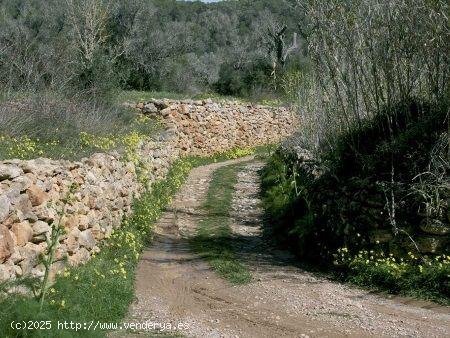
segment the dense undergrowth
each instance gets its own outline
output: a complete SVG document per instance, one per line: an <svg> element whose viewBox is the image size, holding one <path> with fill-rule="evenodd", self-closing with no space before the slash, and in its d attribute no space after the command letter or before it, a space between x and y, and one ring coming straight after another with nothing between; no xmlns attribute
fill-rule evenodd
<svg viewBox="0 0 450 338"><path fill-rule="evenodd" d="M360 285L382 289L391 292L418 296L448 303L450 295L450 257L445 254L448 250L448 241L438 248L444 255L429 254L422 240L428 236L421 232L421 226L433 220L437 224L446 224L447 220L446 201L449 187L434 185L434 191L441 200L439 206L442 210L434 212L424 197L424 192L418 193L416 179L418 173L432 172L432 162L446 154L445 143L440 156L436 149L447 129L447 111L445 107L432 107L424 104L412 103L398 107L395 127L392 131L392 138L386 136L387 123L384 118L369 120L361 127L345 133L340 136L333 150L323 146L321 155L307 161L297 159L295 153L280 149L270 160L262 175L264 204L274 237L291 248L304 261L334 272L342 278ZM391 196L395 196L395 219L391 213ZM394 181L390 180L393 171Z"/></svg>
<svg viewBox="0 0 450 338"><path fill-rule="evenodd" d="M264 201L274 236L293 249L302 260L314 266L334 271L344 279L362 285L405 294L416 295L448 303L450 295L450 269L448 254L450 250L449 200L448 119L449 106L448 93L449 73L448 42L448 3L444 1L408 0L391 1L385 0L332 0L328 1L307 0L302 3L306 13L307 49L311 65L310 72L300 79L297 88L300 129L270 161L263 175Z"/></svg>
<svg viewBox="0 0 450 338"><path fill-rule="evenodd" d="M152 227L165 207L171 202L171 198L180 187L193 167L213 162L245 156L261 150L235 148L231 150L208 157L190 157L181 159L174 163L165 180L153 184L133 205L133 213L131 217L124 220L122 226L114 231L110 238L104 242L99 253L84 265L66 269L58 275L55 282L50 289L42 311L39 310L39 302L34 298L17 294L8 295L2 294L1 290L15 285L24 286L34 282L26 279L0 285L0 330L3 337L66 337L81 336L104 337L106 330L99 329L95 330L87 330L84 326L77 331L73 329L65 330L57 327L58 322L69 322L86 323L87 327L94 327L97 322L106 323L120 323L133 299L134 291L134 275L140 253L152 237ZM51 321L51 329L45 330L28 329L17 330L10 325L14 322L43 321L43 327L48 327L45 321Z"/></svg>

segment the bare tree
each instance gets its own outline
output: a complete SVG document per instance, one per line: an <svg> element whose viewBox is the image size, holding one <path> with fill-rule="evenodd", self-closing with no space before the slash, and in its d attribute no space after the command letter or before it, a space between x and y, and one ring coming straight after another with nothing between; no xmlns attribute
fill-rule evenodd
<svg viewBox="0 0 450 338"><path fill-rule="evenodd" d="M107 40L108 39L107 26L107 22L110 6L109 2L97 0L66 0L68 8L68 19L72 29L72 33L76 49L78 50L82 63L89 65L93 63L95 55Z"/></svg>

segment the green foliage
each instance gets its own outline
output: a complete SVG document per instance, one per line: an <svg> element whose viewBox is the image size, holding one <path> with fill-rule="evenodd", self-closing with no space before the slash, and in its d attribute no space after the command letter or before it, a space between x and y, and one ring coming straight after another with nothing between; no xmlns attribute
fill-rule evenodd
<svg viewBox="0 0 450 338"><path fill-rule="evenodd" d="M196 235L190 240L191 246L194 251L198 253L209 262L213 269L220 275L229 281L234 284L244 284L249 282L252 278L250 273L246 267L240 262L237 256L231 240L230 217L229 213L231 206L234 189L234 186L237 180L237 172L240 165L233 165L220 168L214 172L207 195L203 207L207 213L206 217L199 222Z"/></svg>
<svg viewBox="0 0 450 338"><path fill-rule="evenodd" d="M416 172L426 172L432 170L431 162L441 155L433 154L434 146L446 129L446 114L444 108L413 104L397 110L398 116L393 139L386 139L382 128L387 128L385 119L375 119L365 122L363 129L356 128L350 132L344 133L337 140L337 146L332 149L324 147L322 161L328 166L319 178L310 179L302 169L305 164L280 150L272 156L262 174L264 206L275 238L287 245L304 261L333 270L332 261L338 249L345 246L349 257L345 263L339 262L339 269L346 266L341 272L346 280L363 286L380 288L392 292L418 296L440 301L448 301L448 263L433 260L425 261L420 269L417 261L405 261L399 267L391 261L373 259L371 250L380 249L369 236L374 228L392 229L385 207L385 186L376 183L390 178L390 153L395 153L395 178L400 182L393 187L395 195L402 205L396 209L396 219L398 227L406 230L415 240L422 236L419 226L424 217L417 212L423 201L411 189ZM410 242L406 235L392 233L397 243ZM439 203L441 210L432 217L446 217L445 201ZM405 253L400 248L395 254L399 263ZM390 250L386 245L380 248L388 258ZM442 196L446 193L442 188L439 192Z"/></svg>
<svg viewBox="0 0 450 338"><path fill-rule="evenodd" d="M432 258L425 257L421 258L415 255L410 252L406 258L400 257L396 257L392 254L385 254L382 249L369 250L362 250L354 255L350 254L346 247L339 249L335 255L335 263L344 274L346 280L358 285L385 290L396 293L424 298L440 302L447 305L450 304L450 286L448 278L450 274L450 256L443 255Z"/></svg>
<svg viewBox="0 0 450 338"><path fill-rule="evenodd" d="M219 73L218 79L214 86L216 90L219 94L232 96L247 97L266 94L264 92L274 90L270 88L271 80L271 64L267 61L261 60L257 60L244 68L236 68L231 64L222 64Z"/></svg>
<svg viewBox="0 0 450 338"><path fill-rule="evenodd" d="M224 1L212 4L174 0L156 1L133 0L124 2L117 0L98 1L94 0L65 1L49 0L43 5L40 0L13 0L0 2L0 45L5 46L0 51L0 82L5 90L61 90L65 92L80 92L84 95L107 95L111 89L118 87L125 89L180 92L193 94L212 91L216 83L225 83L227 77L245 73L243 87L231 93L246 94L259 87L270 90L270 84L264 82L266 70L255 72L261 65L270 63L268 52L268 30L274 25L287 25L289 34L297 29L298 20L292 0L259 0L257 4L252 1ZM234 68L233 74L219 74L222 63Z"/></svg>

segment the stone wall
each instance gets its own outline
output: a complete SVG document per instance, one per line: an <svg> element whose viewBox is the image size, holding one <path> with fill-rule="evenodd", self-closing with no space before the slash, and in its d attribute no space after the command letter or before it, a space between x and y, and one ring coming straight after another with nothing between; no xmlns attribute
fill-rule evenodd
<svg viewBox="0 0 450 338"><path fill-rule="evenodd" d="M112 230L120 226L123 217L131 212L131 205L134 197L139 195L143 188L137 177L135 164L123 160L118 153L99 153L77 162L40 159L26 161L14 160L0 162L0 281L26 275L43 276L44 268L37 257L47 249L46 239L50 233L50 224L59 219L58 215L64 207L63 199L67 196L69 188L73 183L79 185L67 206L61 221L66 229L56 253L58 261L53 268L52 274L63 268L65 260L71 265L77 265L88 261L92 254L99 251L99 243L111 234ZM161 136L161 141L144 143L139 146L138 153L149 170L149 183L164 178L173 161L185 154L208 155L238 147L246 147L278 141L295 129L297 122L295 115L284 108L274 108L239 104L235 102L187 101L153 100L149 102L130 105L147 114L162 116L168 128Z"/></svg>
<svg viewBox="0 0 450 338"><path fill-rule="evenodd" d="M272 107L259 105L245 104L235 101L214 102L210 100L200 100L196 101L190 100L181 101L163 100L152 100L130 105L149 115L155 115L163 117L170 130L174 132L178 140L177 147L184 153L196 155L208 155L212 153L228 150L234 147L250 147L279 141L294 132L298 126L298 121L295 113L284 107Z"/></svg>
<svg viewBox="0 0 450 338"><path fill-rule="evenodd" d="M386 209L386 195L379 183L371 177L353 177L349 179L340 177L338 182L335 175L331 180L322 162L311 153L300 146L295 140L289 138L281 145L281 153L287 158L291 165L296 164L298 174L302 176L303 182L308 182L307 187L310 191L309 198L311 209L318 221L314 229L319 233L328 234L322 237L320 243L324 246L332 247L336 243L338 238L344 241L349 248L383 249L400 257L407 257L409 252L416 253L417 249L424 255L432 256L450 253L450 213L446 213L442 219L427 218L425 214L414 213L406 218L403 210L407 210L404 204L400 203L396 211L397 225L402 230L395 234Z"/></svg>

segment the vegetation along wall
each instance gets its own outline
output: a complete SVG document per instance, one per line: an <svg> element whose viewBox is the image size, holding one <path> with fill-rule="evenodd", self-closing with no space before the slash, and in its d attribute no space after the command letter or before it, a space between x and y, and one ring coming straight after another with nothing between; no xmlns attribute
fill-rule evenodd
<svg viewBox="0 0 450 338"><path fill-rule="evenodd" d="M101 248L100 242L110 236L121 223L122 218L130 213L133 199L142 192L145 184L149 185L165 176L171 164L180 156L191 154L208 155L238 147L246 147L275 142L294 131L298 124L296 116L285 108L275 108L240 104L236 102L186 101L153 100L145 103L128 104L139 109L145 114L162 116L167 127L158 141L131 142L134 148L132 153L124 156L117 153L98 153L77 162L45 159L21 160L9 160L0 162L0 281L27 275L43 277L45 269L39 258L40 254L45 252L51 232L51 225L57 222L66 230L55 253L58 262L52 266L51 276L68 264L77 265L85 262Z"/></svg>

